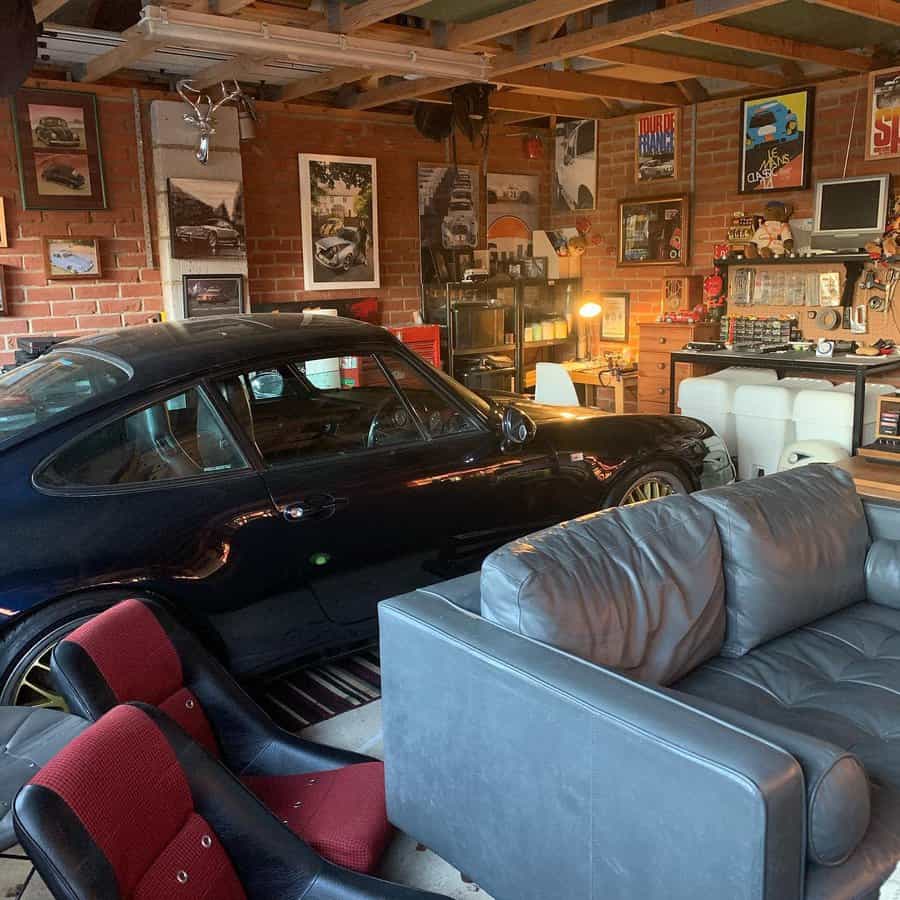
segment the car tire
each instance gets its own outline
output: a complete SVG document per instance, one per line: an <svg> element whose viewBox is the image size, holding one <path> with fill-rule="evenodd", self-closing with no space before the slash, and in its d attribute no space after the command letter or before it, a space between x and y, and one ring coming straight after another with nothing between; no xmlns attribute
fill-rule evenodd
<svg viewBox="0 0 900 900"><path fill-rule="evenodd" d="M692 485L692 480L685 470L676 463L663 460L646 462L629 471L621 477L608 496L605 504L606 508L631 505L642 500L651 500L674 494L689 494L695 489Z"/></svg>

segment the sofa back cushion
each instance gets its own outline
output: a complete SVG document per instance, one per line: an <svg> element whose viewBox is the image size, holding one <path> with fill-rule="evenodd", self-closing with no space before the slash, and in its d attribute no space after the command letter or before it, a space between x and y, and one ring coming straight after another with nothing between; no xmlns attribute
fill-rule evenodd
<svg viewBox="0 0 900 900"><path fill-rule="evenodd" d="M658 684L670 683L719 652L724 634L724 592L720 546L713 515L687 497L673 497L625 508L608 510L557 525L502 547L487 558L482 568L482 616L493 622L597 664L615 668L636 679Z"/></svg>
<svg viewBox="0 0 900 900"><path fill-rule="evenodd" d="M837 467L816 463L802 468L696 494L695 499L714 513L721 541L726 585L727 632L722 656L739 657L765 642L865 599L865 565L869 534L864 511L850 475Z"/></svg>

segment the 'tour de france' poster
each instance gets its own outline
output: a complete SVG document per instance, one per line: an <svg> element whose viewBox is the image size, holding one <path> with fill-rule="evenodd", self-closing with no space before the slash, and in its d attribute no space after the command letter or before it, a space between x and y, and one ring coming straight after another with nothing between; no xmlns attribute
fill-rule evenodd
<svg viewBox="0 0 900 900"><path fill-rule="evenodd" d="M872 72L869 77L868 106L868 120L866 154L866 160L894 158L900 156L900 66Z"/></svg>
<svg viewBox="0 0 900 900"><path fill-rule="evenodd" d="M810 127L812 122L813 88L743 100L741 108L742 144L739 191L743 193L761 193L781 190L804 189L808 187L811 153Z"/></svg>
<svg viewBox="0 0 900 900"><path fill-rule="evenodd" d="M678 166L680 109L674 108L635 115L635 180L639 183L678 178Z"/></svg>

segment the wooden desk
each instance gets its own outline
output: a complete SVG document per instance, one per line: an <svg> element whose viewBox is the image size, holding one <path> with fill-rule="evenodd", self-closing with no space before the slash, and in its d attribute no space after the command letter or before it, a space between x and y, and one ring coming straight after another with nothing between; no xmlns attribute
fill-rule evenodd
<svg viewBox="0 0 900 900"><path fill-rule="evenodd" d="M569 372L572 382L586 387L586 406L597 406L597 393L604 388L614 390L614 414L625 414L625 383L637 381L638 369L623 372L617 379L605 365L588 362L569 361L560 364ZM536 383L536 370L529 370L524 379L526 388L533 388Z"/></svg>
<svg viewBox="0 0 900 900"><path fill-rule="evenodd" d="M874 462L859 455L837 464L849 472L852 476L858 492L862 497L900 502L900 458L897 463L885 462Z"/></svg>

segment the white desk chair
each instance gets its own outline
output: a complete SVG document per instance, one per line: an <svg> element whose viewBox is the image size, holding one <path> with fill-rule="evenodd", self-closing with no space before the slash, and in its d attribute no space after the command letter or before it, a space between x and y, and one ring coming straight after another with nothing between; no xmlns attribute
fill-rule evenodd
<svg viewBox="0 0 900 900"><path fill-rule="evenodd" d="M579 406L580 402L571 376L564 366L555 363L537 362L536 367L536 377L535 402L555 406Z"/></svg>

